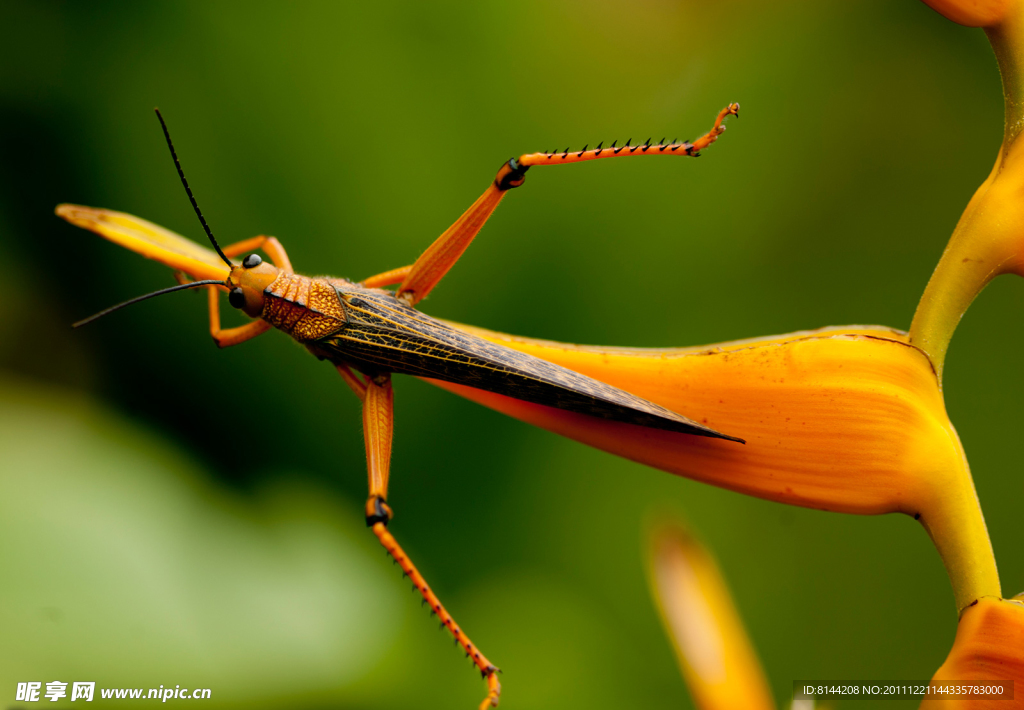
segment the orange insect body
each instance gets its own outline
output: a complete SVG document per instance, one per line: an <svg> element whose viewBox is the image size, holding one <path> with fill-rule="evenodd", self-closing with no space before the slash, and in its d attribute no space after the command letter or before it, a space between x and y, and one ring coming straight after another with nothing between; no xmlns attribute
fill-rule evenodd
<svg viewBox="0 0 1024 710"><path fill-rule="evenodd" d="M220 347L239 344L275 327L292 336L319 358L331 361L363 404L364 439L367 453L369 493L365 509L367 524L485 678L489 690L480 708L497 706L500 693L497 670L455 622L387 528L393 512L386 502L393 431L392 373L411 374L489 391L497 395L570 412L582 417L722 440L725 445L740 446L742 442L672 410L590 377L426 316L414 308L454 265L508 191L522 184L530 167L633 155L697 155L724 131L723 119L738 114L739 104L731 104L720 112L711 131L693 142L629 145L573 152L528 154L508 161L478 200L410 266L400 267L356 283L341 279L295 275L283 247L274 237L255 237L220 249L203 217L182 172L162 118L165 135L183 184L216 254L160 227L123 213L72 205L59 205L57 215L201 281L188 282L121 304L76 325L147 297L194 286L209 288L210 333ZM227 289L230 304L257 320L229 330L220 328L218 293ZM239 264L230 258L261 248L273 265L250 252ZM399 285L394 293L382 287Z"/></svg>
<svg viewBox="0 0 1024 710"><path fill-rule="evenodd" d="M300 342L316 341L345 327L346 317L337 290L324 279L315 279L301 275L281 273L266 289L265 303L260 316L275 327L287 333Z"/></svg>

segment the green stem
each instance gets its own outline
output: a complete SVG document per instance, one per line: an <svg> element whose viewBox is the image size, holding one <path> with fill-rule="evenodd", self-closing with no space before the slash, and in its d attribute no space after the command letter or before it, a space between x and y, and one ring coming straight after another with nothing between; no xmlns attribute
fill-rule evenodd
<svg viewBox="0 0 1024 710"><path fill-rule="evenodd" d="M920 521L932 539L942 559L951 583L957 608L959 614L977 599L984 596L1001 597L1001 587L994 554L980 505L966 461L960 448L961 465L945 472L948 478L937 490L929 505L925 506Z"/></svg>
<svg viewBox="0 0 1024 710"><path fill-rule="evenodd" d="M964 212L921 298L910 329L910 341L929 356L941 381L944 361L951 337L964 313L977 295L996 275L1009 272L1024 273L1022 266L1022 238L1020 199L1024 183L1024 151L1015 143L1024 127L1024 2L1017 2L1000 23L985 30L993 47L1001 73L1005 108L1004 140L991 174L977 190Z"/></svg>
<svg viewBox="0 0 1024 710"><path fill-rule="evenodd" d="M996 56L1002 80L1005 115L1003 150L1004 154L1008 151L1024 127L1024 3L1017 3L1015 7L1009 10L1001 23L985 30Z"/></svg>
<svg viewBox="0 0 1024 710"><path fill-rule="evenodd" d="M919 302L909 332L910 343L924 351L931 361L941 386L945 357L953 334L963 314L983 288L994 276L991 259L977 252L981 242L974 236L982 231L977 224L977 206L984 201L998 169L998 162L992 175L979 187L957 225L938 264L935 269Z"/></svg>

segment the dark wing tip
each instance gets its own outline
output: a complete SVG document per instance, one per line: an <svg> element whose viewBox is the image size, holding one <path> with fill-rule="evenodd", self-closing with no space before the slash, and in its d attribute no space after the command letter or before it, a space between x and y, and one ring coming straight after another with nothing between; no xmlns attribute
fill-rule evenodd
<svg viewBox="0 0 1024 710"><path fill-rule="evenodd" d="M716 432L718 438L734 442L745 445L747 441L741 438L719 433Z"/></svg>
<svg viewBox="0 0 1024 710"><path fill-rule="evenodd" d="M686 420L687 428L684 432L705 437L730 441L745 445L747 443L744 439L722 433L705 425L696 423L691 420Z"/></svg>

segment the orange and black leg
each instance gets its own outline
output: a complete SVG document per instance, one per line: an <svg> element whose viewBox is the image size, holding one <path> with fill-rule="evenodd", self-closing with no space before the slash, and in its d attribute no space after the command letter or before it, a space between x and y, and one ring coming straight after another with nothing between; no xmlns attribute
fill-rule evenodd
<svg viewBox="0 0 1024 710"><path fill-rule="evenodd" d="M525 170L532 166L563 164L581 162L604 158L644 155L680 155L694 157L699 157L700 151L716 141L718 137L725 129L723 123L726 117L739 114L739 104L732 103L720 111L711 130L694 141L676 141L666 142L664 138L658 144L652 144L651 139L632 147L630 139L622 146L616 147L615 143L606 148L600 143L596 148L588 150L586 145L581 151L557 151L527 154L519 157L515 162Z"/></svg>
<svg viewBox="0 0 1024 710"><path fill-rule="evenodd" d="M208 290L208 304L211 335L218 346L222 348L238 344L256 337L269 330L272 326L264 320L256 320L241 326L225 329L220 327L219 291L227 289L220 286L210 286ZM261 248L277 267L288 273L292 272L290 261L283 247L275 237L258 236L226 246L223 251L229 258Z"/></svg>
<svg viewBox="0 0 1024 710"><path fill-rule="evenodd" d="M402 569L404 576L408 576L418 592L480 671L488 686L488 692L479 710L498 706L501 687L497 677L498 670L471 641L464 631L458 626L387 528L393 512L386 502L393 431L393 393L389 374L362 380L344 365L338 365L339 372L363 403L363 422L369 481L369 495L365 509L366 522L387 552Z"/></svg>
<svg viewBox="0 0 1024 710"><path fill-rule="evenodd" d="M523 184L526 172L530 167L574 163L606 158L646 155L674 155L698 157L701 150L712 144L725 129L723 122L727 116L739 114L739 104L733 103L720 111L711 130L694 141L661 141L654 145L649 138L644 144L630 145L630 139L621 147L614 142L607 148L600 144L592 150L585 146L583 150L525 154L510 160L501 168L493 182L475 203L424 252L414 264L377 275L364 281L364 285L377 287L401 283L396 294L411 306L425 298L462 255L508 191Z"/></svg>

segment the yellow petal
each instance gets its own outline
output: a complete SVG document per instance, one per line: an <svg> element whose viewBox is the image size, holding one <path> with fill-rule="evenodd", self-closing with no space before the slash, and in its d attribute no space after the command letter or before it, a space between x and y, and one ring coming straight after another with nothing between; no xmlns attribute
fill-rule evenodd
<svg viewBox="0 0 1024 710"><path fill-rule="evenodd" d="M682 672L698 708L702 710L766 710L776 707L761 667L732 601L727 587L712 557L695 539L678 527L663 527L651 536L649 546L649 573L651 587L665 627L675 648Z"/></svg>
<svg viewBox="0 0 1024 710"><path fill-rule="evenodd" d="M62 203L56 209L56 214L72 224L94 232L113 242L189 275L196 279L226 279L230 270L214 251L167 229L135 216L110 210Z"/></svg>
<svg viewBox="0 0 1024 710"><path fill-rule="evenodd" d="M946 414L935 372L925 354L907 344L905 334L879 327L835 328L698 348L663 350L586 347L520 338L466 326L458 326L491 340L564 366L633 393L725 433L746 439L746 445L622 424L536 405L451 383L436 384L515 417L598 448L679 475L770 500L819 509L864 514L902 512L919 518L934 540L950 575L959 610L984 594L999 594L999 584L989 540L961 444Z"/></svg>
<svg viewBox="0 0 1024 710"><path fill-rule="evenodd" d="M959 24L971 27L988 27L996 24L1002 20L1008 8L1013 4L1013 0L923 0L926 4L947 18Z"/></svg>
<svg viewBox="0 0 1024 710"><path fill-rule="evenodd" d="M1014 697L1011 701L997 695L960 696L954 699L938 694L927 697L921 705L922 710L937 710L941 708L956 708L960 710L1024 710L1024 601L985 597L964 611L959 623L954 644L945 662L934 675L933 684L945 681L986 681L1009 680L1014 682Z"/></svg>

